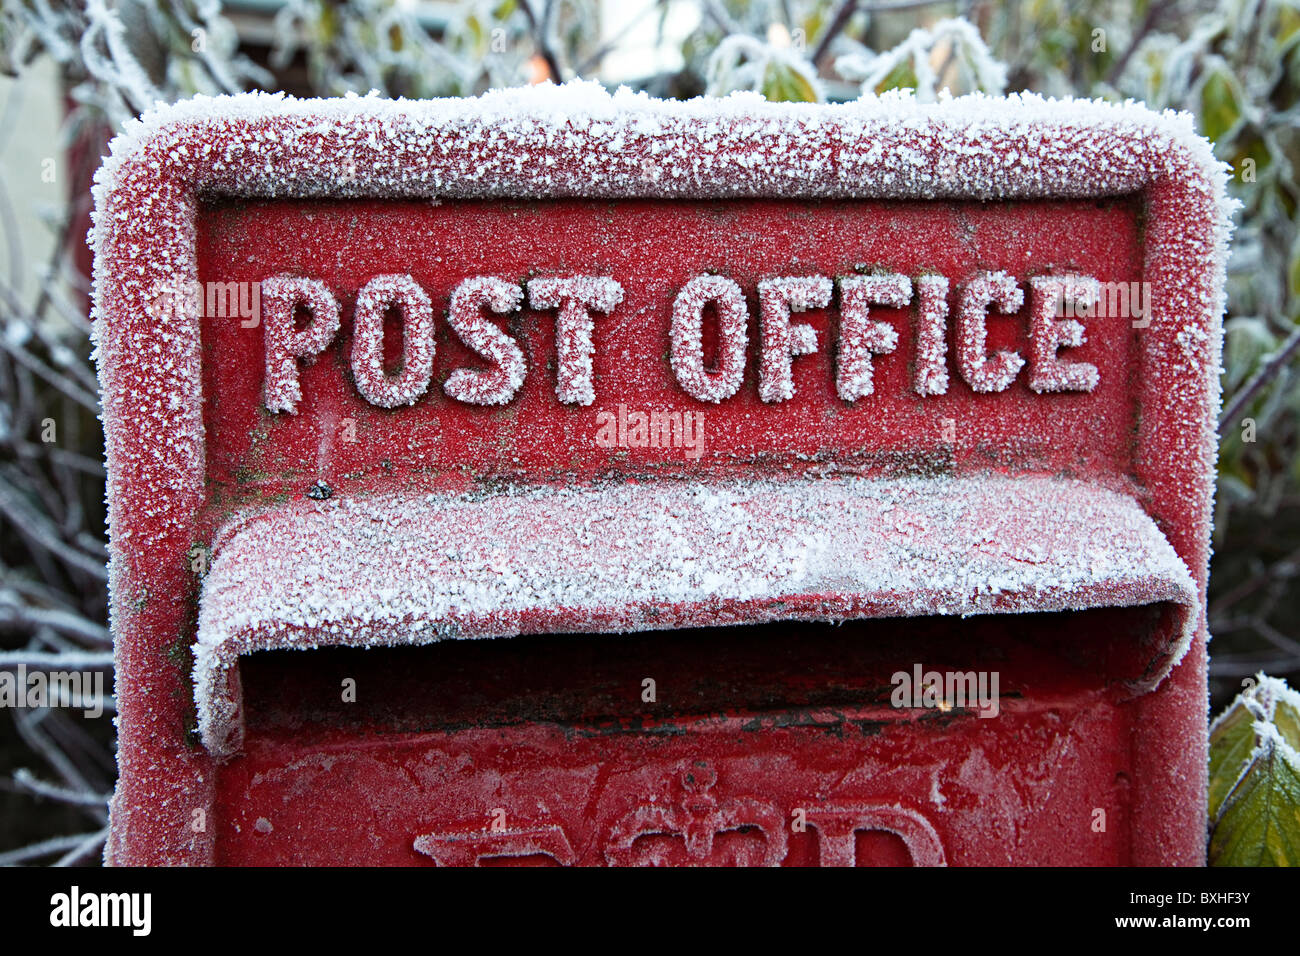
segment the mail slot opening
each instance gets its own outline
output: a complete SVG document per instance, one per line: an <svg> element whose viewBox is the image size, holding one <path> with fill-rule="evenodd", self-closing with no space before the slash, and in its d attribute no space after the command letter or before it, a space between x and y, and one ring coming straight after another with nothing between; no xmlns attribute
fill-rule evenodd
<svg viewBox="0 0 1300 956"><path fill-rule="evenodd" d="M955 622L947 617L854 620L840 623L790 621L630 634L569 634L442 642L418 646L262 651L239 658L246 735L292 734L301 740L335 731L407 733L442 732L465 727L551 722L616 732L638 730L664 720L711 714L868 708L886 720L929 708L944 715L997 715L1006 702L1052 693L1126 696L1166 663L1176 629L1176 605L1161 604L1067 612L976 616ZM944 684L932 696L923 693L934 675Z"/></svg>
<svg viewBox="0 0 1300 956"><path fill-rule="evenodd" d="M382 684L388 672L442 674L435 661L487 655L477 666L493 680L462 677L459 686L484 685L485 704L503 700L503 720L585 720L632 713L640 720L687 713L765 707L760 690L779 703L788 699L778 674L809 674L831 689L848 683L859 696L868 675L883 689L901 665L928 664L921 641L950 641L951 672L991 670L965 661L975 650L1040 637L1044 653L1080 657L1089 670L1137 691L1156 687L1191 640L1193 588L1186 569L1154 523L1129 496L1084 482L1044 477L794 479L782 482L620 482L589 489L541 487L522 492L310 498L239 516L218 533L201 600L194 677L200 736L210 753L223 758L239 751L244 730L240 659L256 653L338 647L434 646L368 680ZM1171 607L1168 627L1090 627L1086 615L1041 627L1035 614L1156 605ZM418 715L459 698L453 682L444 689L410 685L404 696ZM724 695L710 689L709 675L729 673L738 659L753 662ZM628 710L628 694L653 680L656 711ZM461 720L491 720L484 707L464 705ZM554 690L524 692L516 682L552 680ZM358 680L356 704L342 720L366 720ZM511 637L576 632L640 637ZM674 671L699 675L700 688L687 691ZM855 661L871 648L888 648L889 659ZM887 638L852 640L876 628ZM767 621L766 630L730 630ZM860 620L837 627L810 622Z"/></svg>

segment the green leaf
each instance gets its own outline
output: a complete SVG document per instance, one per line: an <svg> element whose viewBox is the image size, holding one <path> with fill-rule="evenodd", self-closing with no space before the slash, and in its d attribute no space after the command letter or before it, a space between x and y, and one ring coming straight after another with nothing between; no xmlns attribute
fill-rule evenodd
<svg viewBox="0 0 1300 956"><path fill-rule="evenodd" d="M1211 726L1210 743L1209 819L1211 824L1210 864L1225 866L1300 865L1300 729L1300 698L1281 680L1259 674Z"/></svg>
<svg viewBox="0 0 1300 956"><path fill-rule="evenodd" d="M873 91L879 94L891 89L915 89L918 82L910 60L905 60L897 65Z"/></svg>
<svg viewBox="0 0 1300 956"><path fill-rule="evenodd" d="M1279 337L1271 330L1267 322L1257 317L1234 317L1225 324L1225 341L1224 364L1227 374L1224 386L1230 392L1244 382L1255 370L1264 358L1276 350L1280 343Z"/></svg>
<svg viewBox="0 0 1300 956"><path fill-rule="evenodd" d="M1278 53L1283 52L1294 39L1300 35L1300 12L1281 5L1278 11L1278 20L1274 35Z"/></svg>
<svg viewBox="0 0 1300 956"><path fill-rule="evenodd" d="M1242 111L1236 87L1227 69L1218 68L1208 75L1201 89L1201 113L1202 133L1215 144L1235 128L1242 115Z"/></svg>
<svg viewBox="0 0 1300 956"><path fill-rule="evenodd" d="M809 78L793 67L773 60L768 66L764 74L761 92L766 99L773 102L818 102L817 90Z"/></svg>
<svg viewBox="0 0 1300 956"><path fill-rule="evenodd" d="M1211 822L1217 820L1224 799L1235 785L1255 746L1254 717L1246 702L1247 694L1242 694L1234 702L1212 725L1210 737L1209 790L1208 817Z"/></svg>
<svg viewBox="0 0 1300 956"><path fill-rule="evenodd" d="M1209 861L1212 866L1300 866L1300 759L1269 723L1255 722L1257 744L1247 769L1225 800L1210 840Z"/></svg>
<svg viewBox="0 0 1300 956"><path fill-rule="evenodd" d="M1298 237L1292 247L1289 266L1289 283L1292 294L1296 296L1300 296L1300 237Z"/></svg>
<svg viewBox="0 0 1300 956"><path fill-rule="evenodd" d="M1276 703L1273 718L1273 722L1284 740L1295 750L1300 751L1300 701L1295 700L1295 695L1280 696Z"/></svg>

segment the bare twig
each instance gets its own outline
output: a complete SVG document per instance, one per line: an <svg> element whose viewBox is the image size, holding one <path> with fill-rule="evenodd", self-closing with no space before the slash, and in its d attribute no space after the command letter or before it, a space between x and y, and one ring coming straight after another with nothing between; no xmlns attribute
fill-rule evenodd
<svg viewBox="0 0 1300 956"><path fill-rule="evenodd" d="M27 607L20 605L7 605L0 601L0 624L26 628L47 627L90 644L103 647L111 646L112 638L106 627L81 615L69 611Z"/></svg>
<svg viewBox="0 0 1300 956"><path fill-rule="evenodd" d="M1210 659L1210 674L1215 677L1233 677L1250 676L1262 671L1284 671L1295 667L1295 659L1287 657L1262 658L1245 655L1212 655Z"/></svg>
<svg viewBox="0 0 1300 956"><path fill-rule="evenodd" d="M58 859L52 866L56 867L66 867L76 865L82 862L105 843L109 830L105 827L99 831L86 835L80 844L74 847L66 854Z"/></svg>
<svg viewBox="0 0 1300 956"><path fill-rule="evenodd" d="M714 0L703 0L704 10L725 35L739 34L746 32L730 16L722 6Z"/></svg>
<svg viewBox="0 0 1300 956"><path fill-rule="evenodd" d="M106 669L113 666L113 656L111 652L95 652L89 651L52 654L33 651L0 651L0 669L8 669L20 666L36 669L88 670Z"/></svg>
<svg viewBox="0 0 1300 956"><path fill-rule="evenodd" d="M520 7L528 21L540 56L546 65L551 78L556 83L564 82L557 56L550 44L550 25L554 10L554 0L547 0L540 19L536 14L530 0L523 0Z"/></svg>
<svg viewBox="0 0 1300 956"><path fill-rule="evenodd" d="M949 0L883 0L873 3L863 3L859 0L844 0L838 8L820 39L810 60L815 65L819 64L836 38L841 34L856 13L861 12L870 14L895 12L952 2Z"/></svg>
<svg viewBox="0 0 1300 956"><path fill-rule="evenodd" d="M1300 663L1300 644L1284 635L1262 619L1257 619L1252 622L1253 629L1277 648L1292 654L1294 662Z"/></svg>
<svg viewBox="0 0 1300 956"><path fill-rule="evenodd" d="M1259 391L1281 371L1300 348L1300 326L1297 326L1282 346L1233 397L1227 408L1223 411L1218 424L1218 432L1221 436L1236 422L1238 417Z"/></svg>
<svg viewBox="0 0 1300 956"><path fill-rule="evenodd" d="M1113 87L1123 73L1132 57L1136 52L1142 42L1155 26L1165 11L1171 4L1173 0L1153 0L1143 20L1128 46L1118 59L1113 64L1107 74L1105 82Z"/></svg>
<svg viewBox="0 0 1300 956"><path fill-rule="evenodd" d="M1280 560L1262 569L1257 573L1235 585L1225 594L1218 597L1210 604L1209 615L1211 619L1222 617L1226 610L1245 598L1251 596L1270 584L1275 583L1279 576L1278 569L1297 564L1300 560L1300 549L1296 549Z"/></svg>
<svg viewBox="0 0 1300 956"><path fill-rule="evenodd" d="M1258 46L1258 42L1263 25L1263 13L1266 0L1255 0L1250 15L1251 24L1247 38L1247 43L1243 58L1243 67L1246 71L1253 66Z"/></svg>
<svg viewBox="0 0 1300 956"><path fill-rule="evenodd" d="M64 781L71 789L92 792L96 789L89 782L82 772L63 750L42 730L40 725L52 711L48 709L39 709L30 711L13 710L15 726L20 735L32 750L39 754Z"/></svg>
<svg viewBox="0 0 1300 956"><path fill-rule="evenodd" d="M859 0L843 0L820 38L812 56L810 60L815 66L819 64L828 51L834 40L841 34L859 8Z"/></svg>
<svg viewBox="0 0 1300 956"><path fill-rule="evenodd" d="M94 478L102 479L106 476L103 462L70 450L56 447L39 445L21 441L13 441L10 446L20 456L28 458L37 458L44 454L54 463L80 472Z"/></svg>
<svg viewBox="0 0 1300 956"><path fill-rule="evenodd" d="M20 789L32 794L75 806L100 808L106 807L110 798L109 794L87 792L65 788L39 779L28 768L19 768L13 775L14 782Z"/></svg>
<svg viewBox="0 0 1300 956"><path fill-rule="evenodd" d="M52 527L48 518L38 513L24 502L15 489L4 479L0 477L0 512L13 523L16 530L28 541L71 566L93 578L106 582L108 577L103 558L87 554L60 540Z"/></svg>
<svg viewBox="0 0 1300 956"><path fill-rule="evenodd" d="M0 347L24 367L53 387L91 412L97 414L99 410L99 402L96 396L78 386L15 343L5 336L0 334Z"/></svg>
<svg viewBox="0 0 1300 956"><path fill-rule="evenodd" d="M9 866L34 860L60 853L81 848L89 838L99 836L105 832L101 830L97 832L55 837L0 854L0 866Z"/></svg>

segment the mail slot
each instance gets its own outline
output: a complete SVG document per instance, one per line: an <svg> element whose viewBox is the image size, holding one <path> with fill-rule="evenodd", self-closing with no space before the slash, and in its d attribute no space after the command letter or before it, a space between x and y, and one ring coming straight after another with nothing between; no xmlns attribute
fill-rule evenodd
<svg viewBox="0 0 1300 956"><path fill-rule="evenodd" d="M745 97L672 103L573 85L443 102L203 98L156 110L116 142L96 192L96 328L107 431L120 741L109 863L477 865L1196 865L1203 862L1206 771L1205 593L1227 212L1222 172L1186 120L1132 106L1014 99L781 107Z"/></svg>

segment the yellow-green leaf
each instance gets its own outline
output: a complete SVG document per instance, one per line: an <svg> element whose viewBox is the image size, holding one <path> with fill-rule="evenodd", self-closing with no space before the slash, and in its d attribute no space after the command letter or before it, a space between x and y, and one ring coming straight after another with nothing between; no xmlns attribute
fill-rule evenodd
<svg viewBox="0 0 1300 956"><path fill-rule="evenodd" d="M1216 69L1207 78L1201 89L1201 117L1203 134L1213 142L1217 142L1232 130L1237 124L1241 116L1241 108L1235 87L1226 70Z"/></svg>
<svg viewBox="0 0 1300 956"><path fill-rule="evenodd" d="M881 93L891 89L915 89L917 85L917 78L910 61L905 61L897 65L876 88L874 92Z"/></svg>
<svg viewBox="0 0 1300 956"><path fill-rule="evenodd" d="M1227 797L1210 839L1209 861L1212 866L1300 866L1300 768L1295 751L1286 744L1270 724L1259 722L1256 726L1256 747L1251 763L1238 784Z"/></svg>
<svg viewBox="0 0 1300 956"><path fill-rule="evenodd" d="M1254 718L1243 699L1244 695L1238 697L1231 706L1214 724L1210 737L1208 820L1212 823L1217 819L1224 799L1237 781L1255 746Z"/></svg>
<svg viewBox="0 0 1300 956"><path fill-rule="evenodd" d="M818 102L817 90L809 78L798 70L786 64L775 61L768 63L763 79L761 93L767 100L775 102Z"/></svg>
<svg viewBox="0 0 1300 956"><path fill-rule="evenodd" d="M1279 696L1276 702L1273 718L1273 722L1284 740L1295 750L1300 751L1300 708L1294 699L1294 695L1288 696Z"/></svg>
<svg viewBox="0 0 1300 956"><path fill-rule="evenodd" d="M1289 281L1291 290L1294 295L1300 295L1300 239L1298 239L1292 248L1289 266Z"/></svg>

